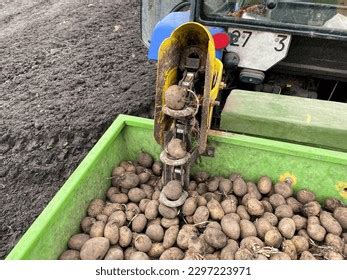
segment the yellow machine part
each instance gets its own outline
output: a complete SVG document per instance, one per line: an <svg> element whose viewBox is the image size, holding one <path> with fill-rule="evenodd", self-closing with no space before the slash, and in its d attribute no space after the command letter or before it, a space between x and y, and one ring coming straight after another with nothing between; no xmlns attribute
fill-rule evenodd
<svg viewBox="0 0 347 280"><path fill-rule="evenodd" d="M206 148L207 132L211 124L213 105L218 95L222 74L223 66L222 62L215 57L215 47L213 38L208 30L201 24L194 22L190 22L182 25L177 28L172 32L171 36L163 41L159 49L158 57L157 76L155 106L155 139L159 144L163 144L163 132L171 127L172 120L163 114L162 107L165 103L164 94L168 87L178 83L177 74L181 56L184 49L189 46L198 46L207 54L206 58L205 75L204 89L202 107L202 113L200 127L201 127L199 143L199 150L202 154Z"/></svg>

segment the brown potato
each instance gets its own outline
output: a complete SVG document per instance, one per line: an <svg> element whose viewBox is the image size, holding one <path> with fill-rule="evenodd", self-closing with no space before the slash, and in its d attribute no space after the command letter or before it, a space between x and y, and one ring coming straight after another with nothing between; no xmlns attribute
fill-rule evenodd
<svg viewBox="0 0 347 280"><path fill-rule="evenodd" d="M291 197L293 194L293 190L291 185L284 182L279 182L275 184L274 188L274 192L281 195L285 198Z"/></svg>
<svg viewBox="0 0 347 280"><path fill-rule="evenodd" d="M256 250L261 248L264 247L264 243L258 237L252 236L248 236L250 237L243 238L240 243L240 247L241 249L245 248L247 249L251 252L255 252Z"/></svg>
<svg viewBox="0 0 347 280"><path fill-rule="evenodd" d="M129 260L149 260L149 258L147 254L143 252L135 251L131 253L129 257Z"/></svg>
<svg viewBox="0 0 347 280"><path fill-rule="evenodd" d="M107 192L106 195L106 196L109 200L110 198L113 194L120 193L120 191L118 187L110 187ZM113 178L112 180L114 180Z"/></svg>
<svg viewBox="0 0 347 280"><path fill-rule="evenodd" d="M105 202L103 200L99 199L96 199L92 200L88 207L87 213L88 211L88 216L92 217L96 217L97 215L101 214L103 209L105 205Z"/></svg>
<svg viewBox="0 0 347 280"><path fill-rule="evenodd" d="M245 182L242 177L237 177L233 182L233 191L235 194L236 195L240 197L244 196L247 193L248 189L248 188Z"/></svg>
<svg viewBox="0 0 347 280"><path fill-rule="evenodd" d="M135 187L139 185L140 181L138 175L132 172L127 172L120 177L119 178L119 184L122 188L126 189L130 189Z"/></svg>
<svg viewBox="0 0 347 280"><path fill-rule="evenodd" d="M275 229L268 231L265 235L264 240L266 245L269 246L273 247L278 248L280 247L283 239L280 233L277 229Z"/></svg>
<svg viewBox="0 0 347 280"><path fill-rule="evenodd" d="M70 250L72 249L64 251L59 257L58 260L78 260L82 259L80 257L80 252L76 250Z"/></svg>
<svg viewBox="0 0 347 280"><path fill-rule="evenodd" d="M264 207L262 203L260 201L255 198L252 198L248 200L246 206L248 213L253 216L262 216L264 213Z"/></svg>
<svg viewBox="0 0 347 280"><path fill-rule="evenodd" d="M80 253L80 258L83 260L99 260L103 259L107 252L110 246L109 240L107 238L103 237L95 237L86 241L82 247Z"/></svg>
<svg viewBox="0 0 347 280"><path fill-rule="evenodd" d="M83 218L83 219L81 223L81 228L83 232L89 234L90 230L92 226L96 221L96 219L91 217L87 217Z"/></svg>
<svg viewBox="0 0 347 280"><path fill-rule="evenodd" d="M163 218L161 220L161 224L164 228L168 228L172 226L179 225L179 218L177 217L173 218L175 219L171 219Z"/></svg>
<svg viewBox="0 0 347 280"><path fill-rule="evenodd" d="M318 216L321 210L321 208L320 204L316 201L313 201L306 204L304 204L301 210L304 216L308 217L313 216Z"/></svg>
<svg viewBox="0 0 347 280"><path fill-rule="evenodd" d="M147 252L149 253L147 253L149 257L156 259L158 259L165 250L165 248L164 248L162 243L153 243L151 249Z"/></svg>
<svg viewBox="0 0 347 280"><path fill-rule="evenodd" d="M140 187L144 192L146 196L147 199L152 199L153 194L154 192L154 188L152 186L145 184L141 184Z"/></svg>
<svg viewBox="0 0 347 280"><path fill-rule="evenodd" d="M275 211L275 215L280 219L285 218L289 218L293 217L294 214L292 208L288 205L284 204L286 205L281 205L276 208Z"/></svg>
<svg viewBox="0 0 347 280"><path fill-rule="evenodd" d="M194 177L195 181L199 184L200 183L206 182L208 180L209 176L207 172L203 171L200 171L196 172L196 173Z"/></svg>
<svg viewBox="0 0 347 280"><path fill-rule="evenodd" d="M298 231L297 234L299 236L301 236L307 239L308 241L310 238L306 230L304 229L302 229Z"/></svg>
<svg viewBox="0 0 347 280"><path fill-rule="evenodd" d="M224 233L230 238L236 240L238 240L240 236L241 231L240 226L238 221L233 218L230 214L226 214L222 219L221 222L221 226Z"/></svg>
<svg viewBox="0 0 347 280"><path fill-rule="evenodd" d="M126 214L122 211L119 210L114 212L109 216L108 221L109 222L113 221L117 223L118 227L120 227L124 225L126 221Z"/></svg>
<svg viewBox="0 0 347 280"><path fill-rule="evenodd" d="M307 238L303 237L304 236L295 235L291 240L293 243L295 247L298 254L299 254L305 251L308 251L309 247L309 243Z"/></svg>
<svg viewBox="0 0 347 280"><path fill-rule="evenodd" d="M207 187L206 183L199 183L196 190L199 195L203 196L205 195L207 191Z"/></svg>
<svg viewBox="0 0 347 280"><path fill-rule="evenodd" d="M149 220L147 223L147 227L149 227L151 225L161 225L161 218L159 217L155 218L157 219Z"/></svg>
<svg viewBox="0 0 347 280"><path fill-rule="evenodd" d="M226 244L227 243L227 239L226 235L220 230L215 228L208 227L204 232L204 238L207 244L208 244L214 248L219 249L223 248Z"/></svg>
<svg viewBox="0 0 347 280"><path fill-rule="evenodd" d="M337 207L334 211L333 215L334 217L340 224L344 230L347 230L347 207Z"/></svg>
<svg viewBox="0 0 347 280"><path fill-rule="evenodd" d="M336 208L341 207L343 207L343 203L339 200L335 198L329 198L325 200L324 204L324 208L333 213L334 212Z"/></svg>
<svg viewBox="0 0 347 280"><path fill-rule="evenodd" d="M154 200L159 200L160 195L161 191L159 190L155 190L153 194L151 199Z"/></svg>
<svg viewBox="0 0 347 280"><path fill-rule="evenodd" d="M130 201L137 203L141 201L143 199L147 197L145 191L142 189L137 187L133 187L135 188L130 189L128 193L128 197Z"/></svg>
<svg viewBox="0 0 347 280"><path fill-rule="evenodd" d="M257 231L255 226L251 221L247 220L241 220L240 223L241 238L243 238L251 236L257 236Z"/></svg>
<svg viewBox="0 0 347 280"><path fill-rule="evenodd" d="M93 237L103 237L104 233L105 223L100 221L96 221L92 226L90 230L90 236Z"/></svg>
<svg viewBox="0 0 347 280"><path fill-rule="evenodd" d="M294 215L292 218L295 224L296 228L297 231L303 229L305 229L307 226L307 218L303 217L299 215Z"/></svg>
<svg viewBox="0 0 347 280"><path fill-rule="evenodd" d="M174 226L169 227L165 232L163 240L163 246L166 250L167 249L173 246L176 242L179 231L179 227L178 225L174 225Z"/></svg>
<svg viewBox="0 0 347 280"><path fill-rule="evenodd" d="M197 203L198 207L201 206L205 206L207 205L207 201L205 197L203 196L199 196L201 195L197 196Z"/></svg>
<svg viewBox="0 0 347 280"><path fill-rule="evenodd" d="M150 238L146 235L144 234L140 234L136 236L134 240L134 246L138 251L147 253L151 248L152 246L152 242Z"/></svg>
<svg viewBox="0 0 347 280"><path fill-rule="evenodd" d="M182 213L186 216L190 216L194 214L197 208L197 198L195 197L188 197L182 207Z"/></svg>
<svg viewBox="0 0 347 280"><path fill-rule="evenodd" d="M219 221L223 218L224 214L224 211L222 207L218 201L212 198L207 204L207 207L209 211L209 215L213 220L217 220Z"/></svg>
<svg viewBox="0 0 347 280"><path fill-rule="evenodd" d="M288 255L292 260L296 260L298 256L297 255L296 247L292 240L284 240L282 243L282 251Z"/></svg>
<svg viewBox="0 0 347 280"><path fill-rule="evenodd" d="M161 225L159 224L151 224L153 225L149 225L146 230L146 234L152 241L156 242L160 242L163 240L164 236L164 231Z"/></svg>
<svg viewBox="0 0 347 280"><path fill-rule="evenodd" d="M114 212L118 210L122 210L122 208L123 208L121 204L117 203L110 203L108 201L103 209L102 214L107 215L105 216L109 216Z"/></svg>
<svg viewBox="0 0 347 280"><path fill-rule="evenodd" d="M299 190L296 195L296 198L300 203L305 204L306 204L315 200L316 198L315 194L313 192L303 189L304 190Z"/></svg>
<svg viewBox="0 0 347 280"><path fill-rule="evenodd" d="M263 200L265 199L261 200L262 205L263 203L264 208L264 212L268 212L272 213L273 212L273 208L271 204L268 200Z"/></svg>
<svg viewBox="0 0 347 280"><path fill-rule="evenodd" d="M221 205L225 214L234 213L236 212L238 204L238 202L237 198L233 195L229 195L228 198L224 199L221 203Z"/></svg>
<svg viewBox="0 0 347 280"><path fill-rule="evenodd" d="M171 219L175 218L178 214L177 208L172 208L168 207L163 204L160 203L158 208L159 212L162 216L166 218Z"/></svg>
<svg viewBox="0 0 347 280"><path fill-rule="evenodd" d="M132 240L132 233L130 229L126 226L121 226L119 230L119 245L124 248L125 247L129 246Z"/></svg>
<svg viewBox="0 0 347 280"><path fill-rule="evenodd" d="M291 258L287 253L281 252L280 252L273 254L270 258L270 260L291 260Z"/></svg>
<svg viewBox="0 0 347 280"><path fill-rule="evenodd" d="M142 213L145 213L146 208L148 204L151 200L146 198L145 198L141 200L139 204L139 208Z"/></svg>
<svg viewBox="0 0 347 280"><path fill-rule="evenodd" d="M114 203L125 204L128 202L128 198L127 194L123 193L117 193L119 194L115 194L111 195L110 200L110 201Z"/></svg>
<svg viewBox="0 0 347 280"><path fill-rule="evenodd" d="M279 222L278 227L278 229L284 238L291 239L294 235L296 229L295 222L290 218L284 218Z"/></svg>
<svg viewBox="0 0 347 280"><path fill-rule="evenodd" d="M146 207L145 210L145 216L148 220L152 220L158 217L159 212L158 207L159 209L159 202L156 200L152 200L148 202Z"/></svg>
<svg viewBox="0 0 347 280"><path fill-rule="evenodd" d="M116 166L112 171L112 177L120 176L124 174L125 172L125 168L124 168L121 166Z"/></svg>
<svg viewBox="0 0 347 280"><path fill-rule="evenodd" d="M113 246L112 248L111 246L107 253L104 259L107 260L123 260L124 258L124 253L122 249L118 246Z"/></svg>
<svg viewBox="0 0 347 280"><path fill-rule="evenodd" d="M267 194L271 191L272 187L272 183L270 178L267 176L263 176L259 179L258 184L258 189L261 194Z"/></svg>
<svg viewBox="0 0 347 280"><path fill-rule="evenodd" d="M138 174L138 175L140 183L141 184L145 184L150 180L151 174L147 171L145 171ZM148 184L147 186L149 186Z"/></svg>
<svg viewBox="0 0 347 280"><path fill-rule="evenodd" d="M240 217L242 219L246 220L250 220L250 216L248 212L247 211L246 207L242 205L239 205L237 208L236 212Z"/></svg>
<svg viewBox="0 0 347 280"><path fill-rule="evenodd" d="M133 219L132 224L132 231L139 233L140 233L145 229L147 222L147 220L144 214L139 214Z"/></svg>
<svg viewBox="0 0 347 280"><path fill-rule="evenodd" d="M301 253L300 260L316 260L316 259L311 252L307 251L305 251Z"/></svg>
<svg viewBox="0 0 347 280"><path fill-rule="evenodd" d="M259 191L256 184L252 182L247 182L248 194L250 194L257 199L260 200L262 199L262 195Z"/></svg>
<svg viewBox="0 0 347 280"><path fill-rule="evenodd" d="M177 243L178 247L184 250L187 250L188 248L188 243L191 238L196 237L198 236L198 232L196 228L194 226L185 224L187 225L185 225L183 226L178 233L176 241L177 241Z"/></svg>
<svg viewBox="0 0 347 280"><path fill-rule="evenodd" d="M322 211L319 217L321 225L325 228L328 233L330 233L334 234L338 236L341 235L342 231L342 228L338 221L333 217L331 213L324 211Z"/></svg>
<svg viewBox="0 0 347 280"><path fill-rule="evenodd" d="M162 172L163 164L159 161L155 161L152 166L152 170L154 175L159 176L161 176Z"/></svg>
<svg viewBox="0 0 347 280"><path fill-rule="evenodd" d="M176 138L172 138L167 145L167 151L170 156L175 159L181 159L185 157L187 153L186 147L184 142L180 139Z"/></svg>
<svg viewBox="0 0 347 280"><path fill-rule="evenodd" d="M138 156L138 163L142 166L146 168L151 168L153 163L153 159L151 155L147 153L143 152L141 152Z"/></svg>
<svg viewBox="0 0 347 280"><path fill-rule="evenodd" d="M216 177L211 178L207 183L206 186L207 186L207 190L210 192L214 192L214 191L218 190L219 184L220 179ZM195 187L194 191L196 189Z"/></svg>
<svg viewBox="0 0 347 280"><path fill-rule="evenodd" d="M104 232L104 237L108 238L110 242L111 245L114 245L118 243L119 239L119 231L118 222L116 221L110 221L105 225Z"/></svg>
<svg viewBox="0 0 347 280"><path fill-rule="evenodd" d="M172 247L170 248L165 250L161 255L159 259L162 260L182 260L184 257L184 252L180 249L176 247Z"/></svg>
<svg viewBox="0 0 347 280"><path fill-rule="evenodd" d="M227 244L224 248L223 247L221 251L220 258L222 260L233 260L235 259L235 255L239 248L238 244L235 240L229 239Z"/></svg>
<svg viewBox="0 0 347 280"><path fill-rule="evenodd" d="M183 190L181 183L177 180L173 180L169 182L168 182L166 186L164 186L163 190L162 190L165 195L167 198L168 199L173 201L177 200L181 197Z"/></svg>
<svg viewBox="0 0 347 280"><path fill-rule="evenodd" d="M333 250L341 254L345 253L344 252L344 249L345 245L343 240L337 235L330 233L328 233L325 238L325 242L327 246L329 246L333 247Z"/></svg>
<svg viewBox="0 0 347 280"><path fill-rule="evenodd" d="M209 211L207 207L203 206L199 206L196 210L193 216L193 220L195 224L199 224L203 223L207 221L209 217Z"/></svg>
<svg viewBox="0 0 347 280"><path fill-rule="evenodd" d="M332 251L329 251L324 254L324 258L328 260L344 260L344 257L340 254L336 252Z"/></svg>
<svg viewBox="0 0 347 280"><path fill-rule="evenodd" d="M273 226L276 226L278 223L278 219L276 215L272 213L268 212L265 212L262 217L263 218L270 222Z"/></svg>
<svg viewBox="0 0 347 280"><path fill-rule="evenodd" d="M202 238L198 238L197 236L193 236L195 237L190 238L188 242L188 251L192 252L197 254L204 255L206 250L206 243L204 239Z"/></svg>
<svg viewBox="0 0 347 280"><path fill-rule="evenodd" d="M86 241L90 239L90 236L87 234L79 233L81 234L76 234L71 237L68 242L68 247L71 249L75 250L80 251L81 248Z"/></svg>
<svg viewBox="0 0 347 280"><path fill-rule="evenodd" d="M269 201L271 205L275 208L279 207L278 206L286 204L286 201L284 197L280 194L273 194L269 197Z"/></svg>
<svg viewBox="0 0 347 280"><path fill-rule="evenodd" d="M316 241L323 241L325 237L326 233L326 232L325 228L320 225L319 222L318 218L312 216L308 218L308 221L307 232L310 237L311 238ZM316 220L310 219L313 218L317 218L318 222Z"/></svg>
<svg viewBox="0 0 347 280"><path fill-rule="evenodd" d="M301 209L303 205L297 200L293 197L288 197L286 200L287 204L291 207L294 213L297 214L301 212Z"/></svg>
<svg viewBox="0 0 347 280"><path fill-rule="evenodd" d="M266 232L267 232L273 229L273 225L266 219L264 218L260 218L256 220L255 223L254 222L257 231L257 235L262 239L264 239Z"/></svg>
<svg viewBox="0 0 347 280"><path fill-rule="evenodd" d="M207 227L218 228L216 229L222 230L221 224L219 222L213 221L208 221L210 222L206 225L206 229Z"/></svg>
<svg viewBox="0 0 347 280"><path fill-rule="evenodd" d="M252 253L247 249L239 249L235 254L235 255L234 259L237 260L252 260L254 257Z"/></svg>
<svg viewBox="0 0 347 280"><path fill-rule="evenodd" d="M221 178L219 182L219 187L218 187L220 192L224 194L227 194L231 192L232 188L232 183L229 179Z"/></svg>

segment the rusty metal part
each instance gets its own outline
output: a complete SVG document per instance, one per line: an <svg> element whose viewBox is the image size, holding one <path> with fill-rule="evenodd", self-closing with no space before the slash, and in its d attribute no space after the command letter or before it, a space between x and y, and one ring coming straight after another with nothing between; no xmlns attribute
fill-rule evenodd
<svg viewBox="0 0 347 280"><path fill-rule="evenodd" d="M173 207L178 207L184 204L184 203L188 196L188 193L185 191L184 190L180 198L174 201L170 200L165 196L164 192L161 192L160 195L159 199L160 203L161 203L167 206L168 207L175 208Z"/></svg>

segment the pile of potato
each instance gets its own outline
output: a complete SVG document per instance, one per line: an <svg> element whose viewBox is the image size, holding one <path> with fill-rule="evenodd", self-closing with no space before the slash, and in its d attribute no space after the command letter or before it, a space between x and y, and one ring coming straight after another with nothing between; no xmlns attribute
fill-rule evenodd
<svg viewBox="0 0 347 280"><path fill-rule="evenodd" d="M68 242L68 250L62 253L58 259L69 259L144 260L152 259L169 260L229 259L244 260L299 260L327 259L342 260L347 254L347 208L337 199L327 199L323 208L315 199L315 194L307 190L301 190L294 195L290 182L279 182L273 185L271 179L266 176L261 177L257 183L247 182L238 174L231 174L229 178L211 177L205 172L198 172L190 183L188 190L189 197L180 208L170 208L160 203L159 198L161 190L165 190L167 198L174 200L183 192L181 188L165 188L161 183L162 163L153 160L151 156L142 152L136 162L124 161L112 171L112 185L107 192L107 201L95 198L89 205L87 215L81 222L82 233L73 235ZM170 182L174 186L178 182Z"/></svg>

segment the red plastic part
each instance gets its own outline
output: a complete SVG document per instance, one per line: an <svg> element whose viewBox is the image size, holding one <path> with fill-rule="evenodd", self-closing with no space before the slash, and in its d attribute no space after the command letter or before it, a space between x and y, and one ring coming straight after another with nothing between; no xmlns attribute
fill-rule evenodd
<svg viewBox="0 0 347 280"><path fill-rule="evenodd" d="M228 34L223 32L219 33L217 33L213 35L214 42L216 50L217 49L222 49L229 45L230 41L230 38Z"/></svg>

